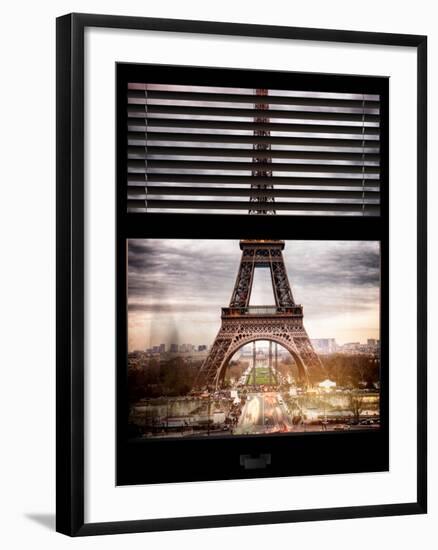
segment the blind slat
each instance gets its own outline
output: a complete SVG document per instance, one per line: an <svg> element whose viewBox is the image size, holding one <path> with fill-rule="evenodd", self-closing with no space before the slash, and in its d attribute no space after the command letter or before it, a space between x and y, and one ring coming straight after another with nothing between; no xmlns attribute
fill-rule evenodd
<svg viewBox="0 0 438 550"><path fill-rule="evenodd" d="M353 126L336 126L321 124L319 125L311 124L271 123L251 123L228 121L208 121L189 119L185 120L173 119L175 120L154 118L148 120L147 126L151 127L170 128L180 128L233 130L281 132L304 132L309 133L324 134L328 133L333 134L360 135L375 139L379 134L379 129L372 127L365 127L365 133L361 127ZM147 130L145 122L138 119L129 118L128 121L128 129L131 131Z"/></svg>
<svg viewBox="0 0 438 550"><path fill-rule="evenodd" d="M248 94L226 94L214 93L182 92L150 90L142 91L129 90L128 95L128 104L132 101L137 101L143 103L153 100L184 101L191 102L201 101L205 102L228 103L236 104L243 103L273 105L282 105L312 107L330 107L340 109L345 108L350 109L354 108L358 109L362 109L363 100L359 99L352 100L348 99L343 100L327 97L319 98L301 97L303 98L271 95L262 96L254 94L254 89L248 89ZM379 109L380 101L366 101L366 109Z"/></svg>
<svg viewBox="0 0 438 550"><path fill-rule="evenodd" d="M128 194L128 198L137 199L150 197L151 195L174 196L196 196L241 197L285 197L301 199L305 198L328 199L351 199L355 200L370 199L378 199L378 191L363 191L361 188L354 191L335 191L309 190L277 189L233 188L216 187L212 188L186 187L169 187L148 185L142 188L138 187L129 189Z"/></svg>
<svg viewBox="0 0 438 550"><path fill-rule="evenodd" d="M226 201L211 201L205 200L201 201L179 200L161 200L133 201L128 200L128 209L144 209L145 211L151 209L157 209L161 210L166 209L182 209L199 210L201 206L203 211L210 210L240 210L244 211L253 210L268 211L273 209L272 202ZM314 202L310 203L303 202L289 203L275 202L275 210L290 211L311 211L332 212L334 207L339 211L360 213L363 209L362 203L355 204L347 203L318 203ZM379 206L373 204L366 207L373 213L379 213Z"/></svg>
<svg viewBox="0 0 438 550"><path fill-rule="evenodd" d="M187 147L182 148L172 147L148 146L146 152L145 147L137 146L128 146L128 159L147 159L158 155L163 156L192 156L223 157L237 158L244 157L254 157L254 149L231 149L209 148ZM296 151L272 150L262 151L257 151L257 158L270 158L319 160L362 161L363 154L361 150L354 153L344 153L336 151L328 151L324 152L312 151ZM380 163L380 155L376 154L366 154L366 162Z"/></svg>
<svg viewBox="0 0 438 550"><path fill-rule="evenodd" d="M255 109L232 109L205 107L194 107L159 105L147 105L147 116L159 114L162 115L166 114L176 116L199 116L232 117L250 118L266 116L266 111ZM301 119L342 121L370 124L378 124L380 119L378 114L366 113L364 117L362 111L358 113L349 113L317 111L310 107L309 110L292 111L274 110L270 111L269 116L270 119ZM128 109L128 118L145 118L145 109L144 105L139 105L130 105Z"/></svg>
<svg viewBox="0 0 438 550"><path fill-rule="evenodd" d="M338 139L329 137L319 138L304 136L299 138L279 136L261 136L247 135L225 134L200 134L155 132L148 127L147 131L128 131L128 142L140 142L144 145L151 141L169 142L181 142L233 144L269 145L273 146L292 147L324 147L332 149L345 147L358 149L363 147L359 140ZM379 139L368 139L365 147L379 148Z"/></svg>
<svg viewBox="0 0 438 550"><path fill-rule="evenodd" d="M130 173L128 176L128 186L143 186L158 182L171 184L178 183L189 183L201 187L205 185L215 184L232 185L248 185L249 189L253 185L273 185L273 178L254 177L256 176L232 176L200 175L164 174L147 174L147 180L146 182L144 174L134 174ZM322 177L318 178L310 177L279 177L275 179L275 187L286 185L292 186L341 187L363 187L363 183L361 179L338 178ZM379 179L370 179L366 181L365 186L379 186Z"/></svg>
<svg viewBox="0 0 438 550"><path fill-rule="evenodd" d="M355 166L331 165L328 163L314 164L298 163L294 164L290 163L278 163L274 164L263 162L258 163L242 162L189 161L173 160L159 160L147 159L147 165L144 161L128 160L128 172L144 173L155 169L168 170L189 170L196 171L200 170L229 171L253 171L257 169L259 171L292 172L323 172L336 173L379 174L379 168L372 166Z"/></svg>

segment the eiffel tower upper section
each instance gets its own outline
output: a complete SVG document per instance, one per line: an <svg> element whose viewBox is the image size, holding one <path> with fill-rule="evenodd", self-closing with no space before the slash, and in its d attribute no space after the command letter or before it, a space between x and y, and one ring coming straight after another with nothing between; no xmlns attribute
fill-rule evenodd
<svg viewBox="0 0 438 550"><path fill-rule="evenodd" d="M230 303L228 308L222 308L221 327L210 351L198 374L197 386L219 387L223 382L227 365L235 352L247 343L263 339L279 343L287 349L294 358L298 368L299 382L306 385L320 379L324 373L324 369L312 346L303 324L303 307L295 303L289 282L283 257L284 241L268 239L245 239L239 241L242 252L240 265ZM258 268L269 268L275 301L275 306L249 306L255 271ZM275 199L268 200L267 194L274 188L270 183L252 185L258 191L252 199L255 203L259 200L265 204L272 203L272 209L255 209L248 212L260 215L275 214ZM262 162L263 177L268 179L272 171L266 168L271 161L268 148L264 146L262 156L258 155L259 148L254 145L254 164L253 175L260 176L257 164ZM256 90L257 95L266 96L268 90ZM265 116L263 122L269 119ZM257 110L261 106L256 104Z"/></svg>

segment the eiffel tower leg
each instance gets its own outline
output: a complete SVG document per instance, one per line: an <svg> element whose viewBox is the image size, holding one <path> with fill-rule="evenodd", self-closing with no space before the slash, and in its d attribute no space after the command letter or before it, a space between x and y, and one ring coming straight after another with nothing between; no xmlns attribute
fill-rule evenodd
<svg viewBox="0 0 438 550"><path fill-rule="evenodd" d="M281 251L271 251L271 257L278 258L274 261L272 261L270 266L271 270L271 277L277 306L282 307L290 307L294 305L294 301L286 271L286 269ZM272 255L276 254L276 256Z"/></svg>
<svg viewBox="0 0 438 550"><path fill-rule="evenodd" d="M278 386L278 345L276 341L275 344L275 377L274 375L275 382Z"/></svg>
<svg viewBox="0 0 438 550"><path fill-rule="evenodd" d="M246 251L243 255L239 268L230 304L230 307L246 307L249 303L254 273L254 251Z"/></svg>
<svg viewBox="0 0 438 550"><path fill-rule="evenodd" d="M253 385L256 386L256 348L256 344L254 340L253 342Z"/></svg>
<svg viewBox="0 0 438 550"><path fill-rule="evenodd" d="M232 342L232 335L225 331L223 325L218 333L206 359L201 367L195 382L195 388L207 387L212 388L218 386L218 377L222 372L222 368L225 360L228 356L228 352Z"/></svg>
<svg viewBox="0 0 438 550"><path fill-rule="evenodd" d="M272 386L272 341L269 341L269 358L268 362L269 376L269 385Z"/></svg>
<svg viewBox="0 0 438 550"><path fill-rule="evenodd" d="M311 342L304 330L304 334L293 338L295 346L302 362L306 365L306 369L308 374L308 382L311 386L322 380L326 375L325 369L321 362L321 360L315 352L311 343Z"/></svg>

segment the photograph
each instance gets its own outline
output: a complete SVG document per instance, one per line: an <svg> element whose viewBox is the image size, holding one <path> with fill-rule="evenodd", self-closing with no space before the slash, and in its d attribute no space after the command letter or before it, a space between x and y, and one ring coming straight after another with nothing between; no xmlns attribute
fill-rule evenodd
<svg viewBox="0 0 438 550"><path fill-rule="evenodd" d="M426 512L426 263L427 37L394 28L394 18L383 9L377 28L369 13L358 29L347 20L339 26L332 18L313 25L286 11L280 27L266 9L258 25L243 15L227 22L185 13L186 19L151 17L72 13L57 18L56 42L57 372L57 531L73 536L224 527L415 514Z"/></svg>
<svg viewBox="0 0 438 550"><path fill-rule="evenodd" d="M180 437L317 432L379 429L380 355L380 245L373 241L191 240L128 239L128 382L130 431L134 437Z"/></svg>
<svg viewBox="0 0 438 550"><path fill-rule="evenodd" d="M388 78L378 77L198 66L121 63L117 65L117 187L116 192L117 335L117 484L126 485L179 481L232 479L388 470L388 256ZM172 453L178 453L178 466L168 465ZM357 452L354 460L347 459L353 447ZM332 451L324 462L316 458Z"/></svg>
<svg viewBox="0 0 438 550"><path fill-rule="evenodd" d="M330 432L376 431L380 429L381 352L380 347L381 234L362 232L367 237L355 240L326 239L332 219L344 219L353 232L355 223L370 223L381 217L381 96L386 80L356 81L348 92L338 76L232 71L198 68L154 66L143 69L155 82L127 81L125 92L121 86L127 140L120 138L121 150L125 152L126 203L125 220L139 220L124 244L127 269L126 292L128 439L189 438ZM142 219L153 214L164 221L172 214L200 219L198 239L169 238L165 239L144 238ZM257 228L257 238L223 239L202 239L202 225L207 215L218 222L218 235L223 217L243 216ZM287 216L316 220L295 222L304 233L312 226L323 240L269 238L269 231L260 234L262 225ZM243 81L254 82L254 87L243 86Z"/></svg>

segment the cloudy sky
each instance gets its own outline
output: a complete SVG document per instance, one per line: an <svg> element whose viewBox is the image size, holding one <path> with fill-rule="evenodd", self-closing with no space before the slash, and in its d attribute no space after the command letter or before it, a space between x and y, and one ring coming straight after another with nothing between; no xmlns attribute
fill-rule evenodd
<svg viewBox="0 0 438 550"><path fill-rule="evenodd" d="M130 350L141 349L160 344L185 343L211 345L220 326L221 307L228 306L238 270L241 254L238 240L130 239L128 243L128 338ZM380 258L378 242L338 241L287 241L283 254L295 302L304 306L304 324L310 338L335 338L339 344L354 341L365 342L367 338L379 338L379 298ZM258 268L256 272L250 305L269 305L274 304L268 269Z"/></svg>

